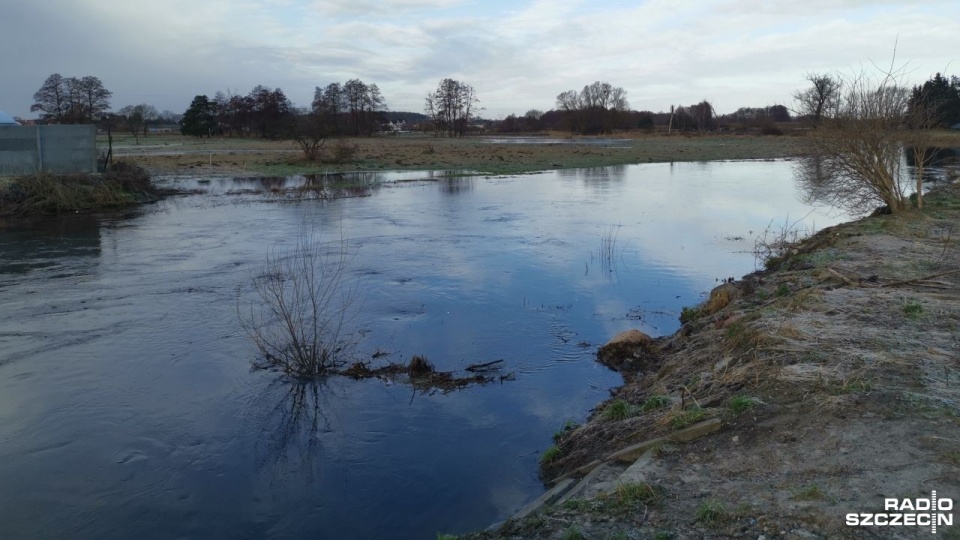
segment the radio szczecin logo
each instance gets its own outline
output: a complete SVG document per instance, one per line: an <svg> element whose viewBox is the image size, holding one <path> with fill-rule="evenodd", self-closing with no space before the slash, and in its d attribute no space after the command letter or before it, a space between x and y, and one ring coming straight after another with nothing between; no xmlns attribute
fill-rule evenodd
<svg viewBox="0 0 960 540"><path fill-rule="evenodd" d="M882 527L897 526L913 526L930 527L932 533L936 534L938 526L953 526L953 500L949 498L937 498L937 491L932 491L930 498L908 499L884 498L884 512L878 513L847 513L845 520L847 526L878 526Z"/></svg>

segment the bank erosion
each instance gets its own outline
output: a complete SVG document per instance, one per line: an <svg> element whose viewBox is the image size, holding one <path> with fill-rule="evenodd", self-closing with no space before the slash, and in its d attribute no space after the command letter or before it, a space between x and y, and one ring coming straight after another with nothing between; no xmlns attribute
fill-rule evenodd
<svg viewBox="0 0 960 540"><path fill-rule="evenodd" d="M558 426L554 444L541 457L541 474L551 492L494 530L464 536L472 539L513 538L896 538L930 537L930 527L853 527L846 525L848 514L883 512L885 498L928 498L935 489L941 498L960 499L960 185L952 184L928 196L926 208L895 215L881 215L829 228L795 245L774 246L768 269L716 288L703 305L684 310L682 328L672 336L653 340L633 332L601 350L598 359L623 373L626 382L581 425ZM939 529L944 538L960 538L960 523Z"/></svg>

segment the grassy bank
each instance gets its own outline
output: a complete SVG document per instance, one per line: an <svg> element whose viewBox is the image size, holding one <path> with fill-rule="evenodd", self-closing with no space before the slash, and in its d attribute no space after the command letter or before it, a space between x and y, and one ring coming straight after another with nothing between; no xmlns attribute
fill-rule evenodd
<svg viewBox="0 0 960 540"><path fill-rule="evenodd" d="M114 149L117 155L134 157L150 171L160 174L261 175L285 175L316 172L398 170L467 170L490 174L512 174L554 169L580 168L639 163L733 159L761 159L795 156L801 151L795 136L723 135L710 134L705 136L683 136L645 135L617 139L613 144L597 145L594 138L542 138L543 143L527 144L500 144L487 142L489 138L476 136L456 139L449 139L415 135L348 139L344 142L355 149L352 158L341 163L319 163L305 161L293 143L286 141L263 141L248 139L196 139L173 134L146 138L140 146L115 141ZM328 153L336 145L334 141L327 141Z"/></svg>
<svg viewBox="0 0 960 540"><path fill-rule="evenodd" d="M149 174L141 168L131 165L119 164L113 171L100 175L67 175L41 174L5 179L0 185L0 215L53 214L67 212L83 212L120 207L157 200L161 192L153 185Z"/></svg>
<svg viewBox="0 0 960 540"><path fill-rule="evenodd" d="M503 525L497 531L471 534L465 538L759 538L846 538L887 537L888 529L846 527L845 514L883 510L883 497L928 497L934 488L943 497L960 498L960 185L952 184L928 196L926 209L869 218L830 228L789 248L767 269L716 289L707 303L686 312L686 322L676 334L617 352L630 357L631 371L624 374L628 382L576 429L561 429L541 461L543 478L548 482L627 446L666 435L712 417L722 421L721 432L691 442L658 444L639 485L618 486L603 496L568 501ZM930 535L929 528L903 527L895 532L903 537ZM940 530L946 538L960 538L957 526ZM621 493L635 491L657 496L629 497Z"/></svg>

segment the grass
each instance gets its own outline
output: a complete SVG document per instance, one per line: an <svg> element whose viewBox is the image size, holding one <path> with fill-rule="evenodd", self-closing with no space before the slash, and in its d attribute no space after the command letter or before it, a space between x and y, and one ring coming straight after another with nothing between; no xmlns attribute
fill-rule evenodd
<svg viewBox="0 0 960 540"><path fill-rule="evenodd" d="M620 421L631 417L636 416L637 411L635 407L622 399L616 399L605 407L602 414L602 418L607 421Z"/></svg>
<svg viewBox="0 0 960 540"><path fill-rule="evenodd" d="M554 433L552 437L555 443L559 444L562 439L581 425L569 418L565 423L562 428Z"/></svg>
<svg viewBox="0 0 960 540"><path fill-rule="evenodd" d="M541 456L539 460L540 465L546 465L551 463L557 460L562 456L562 452L558 446L554 445L546 449Z"/></svg>
<svg viewBox="0 0 960 540"><path fill-rule="evenodd" d="M944 459L947 463L956 467L960 467L960 451L952 451L944 455Z"/></svg>
<svg viewBox="0 0 960 540"><path fill-rule="evenodd" d="M682 429L690 426L698 422L704 418L706 414L701 408L691 408L680 413L671 419L671 425L676 429Z"/></svg>
<svg viewBox="0 0 960 540"><path fill-rule="evenodd" d="M653 536L653 540L671 540L675 537L671 532L667 531L656 531Z"/></svg>
<svg viewBox="0 0 960 540"><path fill-rule="evenodd" d="M656 487L647 483L619 483L614 494L614 500L617 507L623 510L630 510L634 508L639 504L646 506L654 506L659 505L663 498L661 491Z"/></svg>
<svg viewBox="0 0 960 540"><path fill-rule="evenodd" d="M139 167L118 163L115 170L102 175L62 175L40 174L15 178L0 189L0 214L30 215L35 214L53 214L69 212L83 212L101 209L121 207L156 200L160 193L153 184L148 174Z"/></svg>
<svg viewBox="0 0 960 540"><path fill-rule="evenodd" d="M871 381L864 379L857 379L849 382L843 386L844 393L868 393L874 389L874 385Z"/></svg>
<svg viewBox="0 0 960 540"><path fill-rule="evenodd" d="M923 305L916 301L909 301L903 305L903 310L904 314L908 319L915 320L919 319L923 315L924 311Z"/></svg>
<svg viewBox="0 0 960 540"><path fill-rule="evenodd" d="M729 409L733 414L738 415L748 410L760 402L758 399L742 395L732 397L729 403Z"/></svg>
<svg viewBox="0 0 960 540"><path fill-rule="evenodd" d="M547 170L622 165L638 163L786 157L800 153L803 149L790 138L725 136L697 137L667 137L659 134L630 136L617 149L600 147L590 144L555 144L533 145L520 149L513 146L486 143L483 137L466 137L454 139L436 139L431 136L413 134L399 137L350 138L348 142L357 147L354 163L329 165L330 170L470 170L493 174L513 174ZM286 175L317 171L318 165L302 160L294 161L300 153L291 141L265 141L243 137L200 139L173 134L149 135L143 143L167 148L171 152L203 151L202 157L195 155L153 155L139 158L149 169L180 173L191 164L207 164L209 151L219 172L241 171ZM248 152L230 155L238 149ZM115 151L119 144L115 135ZM136 150L131 144L127 150Z"/></svg>
<svg viewBox="0 0 960 540"><path fill-rule="evenodd" d="M444 534L438 533L437 536L437 540L458 540L460 536L449 534Z"/></svg>
<svg viewBox="0 0 960 540"><path fill-rule="evenodd" d="M786 284L783 284L779 285L774 294L778 297L782 297L788 295L790 292L789 288Z"/></svg>
<svg viewBox="0 0 960 540"><path fill-rule="evenodd" d="M680 316L680 320L681 324L684 324L695 321L702 316L702 310L697 307L683 307Z"/></svg>
<svg viewBox="0 0 960 540"><path fill-rule="evenodd" d="M587 540L580 528L573 526L569 526L564 532L561 538L564 540Z"/></svg>
<svg viewBox="0 0 960 540"><path fill-rule="evenodd" d="M793 499L806 501L823 500L829 500L830 498L821 490L819 486L815 484L812 484L793 491Z"/></svg>
<svg viewBox="0 0 960 540"><path fill-rule="evenodd" d="M672 401L667 395L653 395L645 400L639 409L643 412L646 412L663 408L670 405Z"/></svg>
<svg viewBox="0 0 960 540"><path fill-rule="evenodd" d="M708 500L701 504L696 513L695 518L696 521L708 527L716 527L730 520L731 516L725 505L722 502L714 500Z"/></svg>
<svg viewBox="0 0 960 540"><path fill-rule="evenodd" d="M764 335L754 328L745 324L744 322L735 322L728 327L725 335L729 348L742 351L756 349L765 339Z"/></svg>

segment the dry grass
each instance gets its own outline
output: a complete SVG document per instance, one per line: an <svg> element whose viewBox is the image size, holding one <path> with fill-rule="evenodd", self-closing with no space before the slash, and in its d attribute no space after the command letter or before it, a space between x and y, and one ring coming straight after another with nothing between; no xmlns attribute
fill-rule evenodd
<svg viewBox="0 0 960 540"><path fill-rule="evenodd" d="M144 170L134 166L120 165L114 171L101 175L60 175L42 174L14 178L6 182L0 189L0 214L28 215L33 214L51 214L67 212L80 212L124 206L157 199L160 193L152 183L150 177Z"/></svg>

